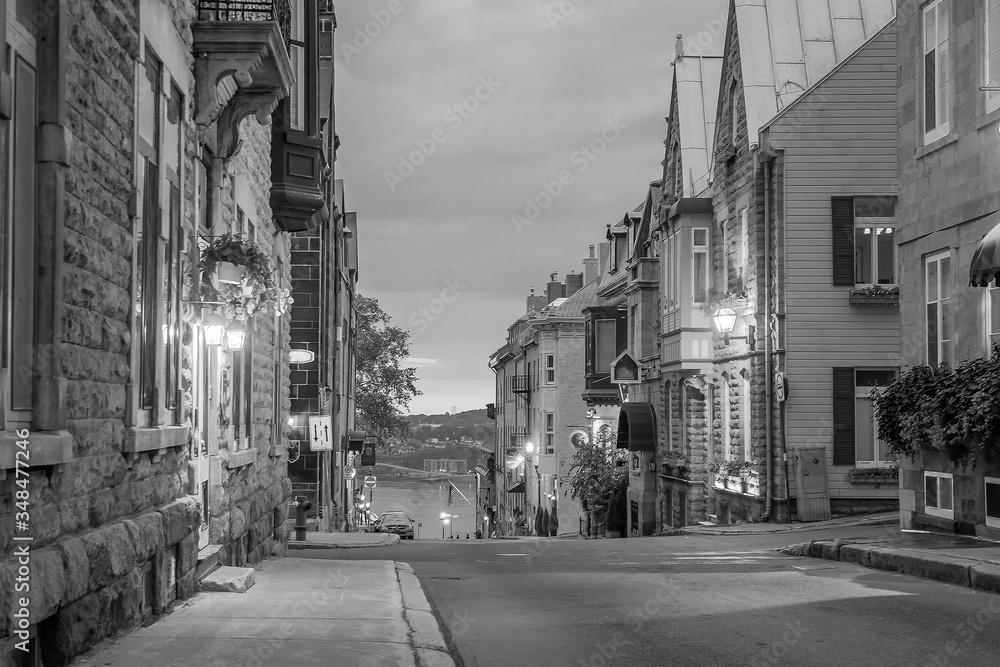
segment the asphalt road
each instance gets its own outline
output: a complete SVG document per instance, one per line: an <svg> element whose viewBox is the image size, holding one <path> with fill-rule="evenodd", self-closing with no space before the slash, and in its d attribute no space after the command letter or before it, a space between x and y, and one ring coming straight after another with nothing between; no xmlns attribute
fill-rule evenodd
<svg viewBox="0 0 1000 667"><path fill-rule="evenodd" d="M1000 596L961 587L834 562L783 556L767 549L820 537L806 532L774 535L694 536L611 540L548 539L471 541L407 541L385 548L301 552L297 557L403 561L411 564L444 625L451 644L466 667L490 666L719 665L815 665L1000 666ZM878 536L880 528L824 529L822 538Z"/></svg>

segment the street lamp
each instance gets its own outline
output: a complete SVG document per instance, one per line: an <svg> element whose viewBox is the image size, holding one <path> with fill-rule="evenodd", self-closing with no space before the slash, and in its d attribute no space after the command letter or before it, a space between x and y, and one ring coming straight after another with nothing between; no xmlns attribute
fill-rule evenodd
<svg viewBox="0 0 1000 667"><path fill-rule="evenodd" d="M535 444L529 441L525 443L524 449L527 454L532 454L535 449Z"/></svg>
<svg viewBox="0 0 1000 667"><path fill-rule="evenodd" d="M731 307L723 306L716 310L713 316L713 321L717 330L724 335L724 342L728 345L737 320L737 314ZM755 349L755 327L752 325L747 325L747 335L743 336L733 336L733 338L747 341L751 350Z"/></svg>

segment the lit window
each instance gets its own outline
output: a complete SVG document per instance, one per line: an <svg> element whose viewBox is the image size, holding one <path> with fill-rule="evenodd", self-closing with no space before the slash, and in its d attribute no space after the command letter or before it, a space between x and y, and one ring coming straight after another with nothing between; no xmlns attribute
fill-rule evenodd
<svg viewBox="0 0 1000 667"><path fill-rule="evenodd" d="M924 471L924 501L925 513L929 515L947 519L954 519L953 478L953 474L933 471Z"/></svg>
<svg viewBox="0 0 1000 667"><path fill-rule="evenodd" d="M949 44L950 28L951 0L935 0L923 8L922 17L923 51L923 98L924 142L929 143L947 135L950 130L951 85L950 76L951 65Z"/></svg>
<svg viewBox="0 0 1000 667"><path fill-rule="evenodd" d="M950 317L952 290L950 259L950 253L946 252L927 258L925 266L927 364L933 367L942 363L951 364L951 344L952 340Z"/></svg>
<svg viewBox="0 0 1000 667"><path fill-rule="evenodd" d="M854 249L855 284L868 284L890 285L895 284L895 197L854 197L854 232L855 236Z"/></svg>

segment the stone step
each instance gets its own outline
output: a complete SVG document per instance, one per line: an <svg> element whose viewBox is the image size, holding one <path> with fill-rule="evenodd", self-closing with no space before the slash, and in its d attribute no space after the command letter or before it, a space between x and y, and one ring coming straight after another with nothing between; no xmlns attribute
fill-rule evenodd
<svg viewBox="0 0 1000 667"><path fill-rule="evenodd" d="M200 580L200 591L205 592L228 592L245 593L254 583L255 568L243 568L227 566L220 566Z"/></svg>
<svg viewBox="0 0 1000 667"><path fill-rule="evenodd" d="M219 545L209 544L198 552L197 569L199 581L207 575L219 567L218 557L217 555L223 545Z"/></svg>

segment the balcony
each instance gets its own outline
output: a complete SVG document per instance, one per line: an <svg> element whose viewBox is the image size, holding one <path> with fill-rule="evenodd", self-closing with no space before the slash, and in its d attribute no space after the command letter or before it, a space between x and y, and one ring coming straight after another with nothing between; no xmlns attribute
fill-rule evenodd
<svg viewBox="0 0 1000 667"><path fill-rule="evenodd" d="M290 8L289 0L276 0L257 2L199 0L197 20L192 25L196 85L195 122L205 130L205 137L217 157L230 158L240 147L239 126L242 120L252 115L263 125L267 125L280 100L288 95L294 82L294 76L288 53L287 40L289 33ZM207 132L215 124L215 133Z"/></svg>
<svg viewBox="0 0 1000 667"><path fill-rule="evenodd" d="M510 378L512 392L519 395L527 401L531 391L530 375L515 375Z"/></svg>

